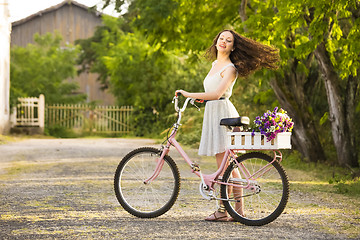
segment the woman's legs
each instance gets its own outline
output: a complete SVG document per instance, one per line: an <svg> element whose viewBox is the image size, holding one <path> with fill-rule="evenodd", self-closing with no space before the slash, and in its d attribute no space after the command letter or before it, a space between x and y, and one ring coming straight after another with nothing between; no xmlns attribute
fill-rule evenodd
<svg viewBox="0 0 360 240"><path fill-rule="evenodd" d="M244 205L243 198L241 197L243 194L243 189L239 187L233 187L232 189L234 196L234 198L238 197L240 198L240 202L236 202L235 205L235 209L240 215L244 216ZM223 160L223 158L225 154L225 152L217 154L216 155L217 167L219 168ZM235 178L241 178L241 176L237 168L232 173L232 177ZM228 162L224 168L224 170L221 175L223 175L228 165ZM220 204L222 205L222 201ZM228 190L231 191L231 189Z"/></svg>
<svg viewBox="0 0 360 240"><path fill-rule="evenodd" d="M227 221L228 217L228 215L222 202L221 200L220 203L220 208L212 214L208 216L205 220L210 221ZM223 159L225 152L214 155L216 156L217 167L219 168ZM222 171L221 176L225 173L223 172ZM226 169L225 167L224 169Z"/></svg>
<svg viewBox="0 0 360 240"><path fill-rule="evenodd" d="M225 218L227 215L227 213L221 200L220 203L220 207L218 210L204 220L213 221L214 221ZM243 211L244 207L243 198L240 198L240 202L236 202L235 204L235 208L237 212L243 216L244 216L244 212ZM226 152L222 152L215 155L216 157L217 167L219 168L223 160L225 153ZM233 190L234 193L234 197L238 196L242 196L243 192L243 189L234 187ZM240 174L238 170L236 170L232 172L232 177L237 178L241 178ZM221 174L222 177L228 165L228 162L224 168L224 170Z"/></svg>
<svg viewBox="0 0 360 240"><path fill-rule="evenodd" d="M243 193L243 188L239 187L233 187L232 189L234 198L236 198L240 200L239 202L235 202L235 209L240 215L245 216L244 213L244 202L242 197ZM235 169L232 173L232 177L241 179L241 176L238 169Z"/></svg>

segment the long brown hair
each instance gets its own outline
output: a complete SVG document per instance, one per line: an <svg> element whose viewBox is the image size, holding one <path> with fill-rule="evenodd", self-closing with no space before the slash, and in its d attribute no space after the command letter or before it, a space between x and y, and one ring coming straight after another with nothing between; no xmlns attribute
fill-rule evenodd
<svg viewBox="0 0 360 240"><path fill-rule="evenodd" d="M220 34L227 31L233 34L234 40L234 50L230 54L230 60L235 66L240 76L245 77L253 72L262 68L273 69L277 69L280 58L279 54L279 50L273 47L265 45L251 39L244 37L232 30L223 30L214 38L213 43L206 52L205 56L212 60L217 58L217 50L216 45Z"/></svg>

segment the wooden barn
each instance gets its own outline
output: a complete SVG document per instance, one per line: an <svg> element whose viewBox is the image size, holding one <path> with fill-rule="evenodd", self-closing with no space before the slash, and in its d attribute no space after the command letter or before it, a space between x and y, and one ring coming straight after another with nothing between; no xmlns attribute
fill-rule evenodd
<svg viewBox="0 0 360 240"><path fill-rule="evenodd" d="M11 46L16 45L24 47L28 44L33 42L33 36L36 32L41 35L45 34L49 32L53 33L56 31L62 35L64 43L74 44L75 40L88 38L92 36L96 27L102 24L101 13L96 11L91 10L86 6L76 2L77 1L66 0L59 4L41 11L21 20L12 23ZM99 104L104 105L111 105L115 103L115 98L108 92L101 90L101 86L97 80L97 75L90 73L83 73L75 79L79 84L81 93L86 93L88 97L87 102L95 101Z"/></svg>

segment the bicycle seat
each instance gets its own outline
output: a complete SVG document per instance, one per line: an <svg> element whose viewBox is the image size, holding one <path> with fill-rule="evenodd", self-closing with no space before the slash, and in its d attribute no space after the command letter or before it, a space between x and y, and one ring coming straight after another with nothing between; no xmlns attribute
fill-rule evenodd
<svg viewBox="0 0 360 240"><path fill-rule="evenodd" d="M245 126L250 124L250 120L249 117L243 116L244 117L228 118L221 119L220 124L220 125L230 127L238 127Z"/></svg>

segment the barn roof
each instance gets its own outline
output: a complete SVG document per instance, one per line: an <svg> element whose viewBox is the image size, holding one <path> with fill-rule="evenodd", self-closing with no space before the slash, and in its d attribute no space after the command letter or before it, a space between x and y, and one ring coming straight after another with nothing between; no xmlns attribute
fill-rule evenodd
<svg viewBox="0 0 360 240"><path fill-rule="evenodd" d="M40 11L27 17L20 20L16 21L12 23L12 27L19 25L28 21L38 16L42 16L43 14L55 11L60 8L67 4L76 6L92 12L97 16L100 16L104 14L100 12L90 8L90 7L84 5L72 0L64 0L64 1L58 4L48 8Z"/></svg>

